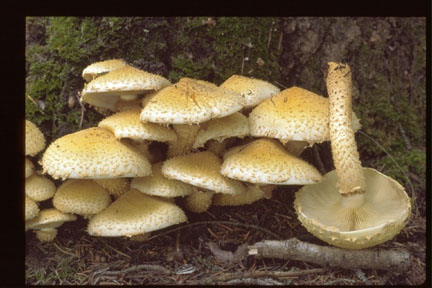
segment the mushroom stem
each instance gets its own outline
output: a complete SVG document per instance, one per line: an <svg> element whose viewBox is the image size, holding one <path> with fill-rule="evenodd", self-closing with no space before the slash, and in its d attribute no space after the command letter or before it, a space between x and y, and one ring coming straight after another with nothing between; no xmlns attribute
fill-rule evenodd
<svg viewBox="0 0 432 288"><path fill-rule="evenodd" d="M132 101L137 99L139 97L135 94L121 94L120 97L121 100L128 101Z"/></svg>
<svg viewBox="0 0 432 288"><path fill-rule="evenodd" d="M351 71L348 65L334 62L330 62L326 82L329 98L330 136L333 159L338 179L337 187L341 196L342 205L346 208L351 209L355 209L361 206L364 202L365 188L365 180L361 163L360 161L352 125L352 86Z"/></svg>

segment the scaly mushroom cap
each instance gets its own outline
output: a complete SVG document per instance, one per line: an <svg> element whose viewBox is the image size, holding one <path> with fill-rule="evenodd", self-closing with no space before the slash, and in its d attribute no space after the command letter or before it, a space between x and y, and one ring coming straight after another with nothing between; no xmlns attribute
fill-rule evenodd
<svg viewBox="0 0 432 288"><path fill-rule="evenodd" d="M69 178L88 178L95 179L125 177L142 177L151 174L151 165L146 157L129 144L118 141L112 133L104 129L97 127L93 127L69 134L55 140L46 150L42 158L43 172L49 174L56 179L60 178L64 179Z"/></svg>
<svg viewBox="0 0 432 288"><path fill-rule="evenodd" d="M168 147L167 156L169 158L181 155L185 155L193 150L193 146L196 136L200 130L200 126L196 125L180 124L173 124L173 128L177 136L177 140L168 143Z"/></svg>
<svg viewBox="0 0 432 288"><path fill-rule="evenodd" d="M158 92L144 107L140 117L142 121L170 124L198 124L209 120L213 118L219 118L227 116L242 109L242 105L243 101L240 95L229 90L219 87L214 84L204 81L184 77L180 79L177 83L167 87Z"/></svg>
<svg viewBox="0 0 432 288"><path fill-rule="evenodd" d="M25 222L25 229L26 231L30 229L37 230L53 229L57 228L63 224L64 222L73 221L77 220L77 216L72 214L62 212L54 208L49 208L40 211L37 217L34 218Z"/></svg>
<svg viewBox="0 0 432 288"><path fill-rule="evenodd" d="M92 80L100 75L126 66L127 64L124 60L120 59L110 59L112 60L107 60L93 63L85 68L82 73L82 77L88 82Z"/></svg>
<svg viewBox="0 0 432 288"><path fill-rule="evenodd" d="M27 158L25 158L25 178L27 178L33 174L34 170L34 164Z"/></svg>
<svg viewBox="0 0 432 288"><path fill-rule="evenodd" d="M173 225L187 221L187 218L183 211L176 205L142 193L135 189L131 189L115 201L107 208L89 220L88 229L88 233L93 236L105 236L109 237L124 236L130 237L134 235L140 234L157 230Z"/></svg>
<svg viewBox="0 0 432 288"><path fill-rule="evenodd" d="M347 249L360 249L375 246L391 239L400 232L407 223L411 209L410 200L403 187L395 180L371 168L363 168L366 184L366 191L363 205L352 214L352 209L344 207L341 202L341 197L336 186L338 177L335 169L324 176L324 180L320 183L303 187L296 193L294 205L299 219L309 232L327 243Z"/></svg>
<svg viewBox="0 0 432 288"><path fill-rule="evenodd" d="M46 144L44 135L42 133L39 129L35 124L28 120L25 120L26 124L25 129L26 136L25 134L25 155L35 156L38 153L44 149Z"/></svg>
<svg viewBox="0 0 432 288"><path fill-rule="evenodd" d="M302 141L306 141L312 144L330 140L329 127L329 108L328 99L302 88L296 87L283 90L275 96L264 101L254 108L249 115L249 122L250 134L255 137L264 137L277 138L283 143L293 140ZM359 123L358 119L354 118L352 122ZM358 130L361 127L353 127Z"/></svg>
<svg viewBox="0 0 432 288"><path fill-rule="evenodd" d="M215 193L212 191L204 189L198 188L194 188L192 194L188 195L181 199L180 200L182 207L183 207L187 210L196 213L201 213L207 211L210 206L211 206L212 202L212 198L213 198L215 194L221 194L219 193Z"/></svg>
<svg viewBox="0 0 432 288"><path fill-rule="evenodd" d="M130 189L130 180L127 178L113 178L111 179L93 179L96 183L103 187L108 193L112 195L116 198L123 194Z"/></svg>
<svg viewBox="0 0 432 288"><path fill-rule="evenodd" d="M195 139L193 146L196 149L200 147L203 147L208 140L213 139L221 142L225 139L231 137L237 137L242 138L249 135L249 125L247 117L240 113L241 112L237 112L223 118L213 119L208 121L200 125L200 129Z"/></svg>
<svg viewBox="0 0 432 288"><path fill-rule="evenodd" d="M156 196L167 197L171 198L172 197L184 196L192 193L193 189L193 186L183 182L176 180L167 178L162 175L161 168L164 162L159 162L152 165L152 173L150 176L140 177L134 178L131 183L131 188L136 189L143 193L150 195Z"/></svg>
<svg viewBox="0 0 432 288"><path fill-rule="evenodd" d="M54 183L49 179L34 172L30 177L26 178L25 183L25 194L33 200L38 202L43 201L49 199L54 196L56 191L56 187Z"/></svg>
<svg viewBox="0 0 432 288"><path fill-rule="evenodd" d="M27 196L25 196L25 221L35 218L38 214L39 212L39 208L36 202Z"/></svg>
<svg viewBox="0 0 432 288"><path fill-rule="evenodd" d="M127 65L123 67L110 72L93 80L86 85L81 94L81 100L92 105L108 109L115 111L115 104L121 97L121 95L131 95L129 100L134 100L137 98L133 95L139 95L154 90L159 90L171 84L167 79L161 76L154 74Z"/></svg>
<svg viewBox="0 0 432 288"><path fill-rule="evenodd" d="M247 185L247 189L245 193L238 195L216 194L213 198L212 205L221 206L236 206L252 204L253 203L264 198L267 199L271 198L272 190L277 187L274 185L259 186L257 185Z"/></svg>
<svg viewBox="0 0 432 288"><path fill-rule="evenodd" d="M266 99L279 93L280 89L272 84L268 82L259 79L247 77L239 75L233 75L220 85L220 87L231 90L237 93L241 94L245 101L244 107L247 108L252 107L260 103Z"/></svg>
<svg viewBox="0 0 432 288"><path fill-rule="evenodd" d="M166 160L162 166L162 172L165 177L172 179L176 179L192 185L220 193L231 194L239 194L244 193L246 189L241 182L222 176L220 172L222 163L221 159L211 152L207 151L192 153L185 155L173 157L173 158Z"/></svg>
<svg viewBox="0 0 432 288"><path fill-rule="evenodd" d="M64 182L57 190L53 198L53 206L59 210L66 213L71 213L86 216L98 213L107 207L112 202L109 193L101 186L92 180L86 179L70 179Z"/></svg>
<svg viewBox="0 0 432 288"><path fill-rule="evenodd" d="M322 180L322 176L317 169L305 161L290 154L285 150L280 142L274 139L264 138L255 140L241 148L238 152L231 154L225 158L221 168L221 174L230 178L253 183L262 184L295 185L300 185L313 184Z"/></svg>
<svg viewBox="0 0 432 288"><path fill-rule="evenodd" d="M166 142L164 141L175 141L177 137L176 133L168 127L153 123L144 123L140 121L140 114L141 108L131 108L131 109L117 113L106 118L99 122L98 127L106 129L113 133L117 139L124 138L128 138L142 140Z"/></svg>

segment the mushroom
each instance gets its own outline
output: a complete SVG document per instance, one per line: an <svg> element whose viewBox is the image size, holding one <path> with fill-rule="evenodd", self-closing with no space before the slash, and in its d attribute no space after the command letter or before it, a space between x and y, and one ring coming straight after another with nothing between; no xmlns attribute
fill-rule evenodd
<svg viewBox="0 0 432 288"><path fill-rule="evenodd" d="M232 137L237 137L242 138L249 135L249 126L247 117L240 113L238 112L222 118L213 119L203 123L200 125L200 129L194 141L193 148L196 149L203 147L208 140L213 139L219 142L221 142L227 138Z"/></svg>
<svg viewBox="0 0 432 288"><path fill-rule="evenodd" d="M25 155L28 156L26 155L34 156L45 148L46 143L44 135L42 133L36 125L32 122L28 120L25 120L26 124L25 129Z"/></svg>
<svg viewBox="0 0 432 288"><path fill-rule="evenodd" d="M246 205L251 204L259 200L264 199L270 199L272 192L277 186L275 185L267 185L261 186L253 184L247 184L247 189L245 193L237 195L221 194L215 194L213 198L212 205L221 206L235 206Z"/></svg>
<svg viewBox="0 0 432 288"><path fill-rule="evenodd" d="M221 174L233 179L259 184L297 185L303 185L316 183L321 181L322 177L316 168L305 161L288 153L284 148L280 142L274 139L266 138L261 138L244 145L239 148L235 147L235 152L227 151L228 155L225 155L223 163L221 167Z"/></svg>
<svg viewBox="0 0 432 288"><path fill-rule="evenodd" d="M98 127L106 129L113 133L117 139L126 138L139 140L158 141L162 142L171 141L175 141L177 137L176 133L170 128L154 123L144 123L140 121L140 114L141 108L132 108L128 110L119 112L106 118L99 122Z"/></svg>
<svg viewBox="0 0 432 288"><path fill-rule="evenodd" d="M44 173L48 173L55 179L77 178L102 179L107 178L130 177L142 177L151 174L151 165L146 157L135 148L129 144L118 141L112 133L104 129L97 127L93 127L69 134L55 140L46 150L41 161Z"/></svg>
<svg viewBox="0 0 432 288"><path fill-rule="evenodd" d="M322 182L314 185L305 186L297 192L294 204L299 219L309 232L327 243L347 249L359 249L371 247L392 239L407 223L411 210L410 200L403 187L395 180L371 168L362 167L360 162L351 119L352 107L351 96L352 90L351 71L348 65L330 62L326 83L329 96L330 133L332 152L334 163L336 169L326 174Z"/></svg>
<svg viewBox="0 0 432 288"><path fill-rule="evenodd" d="M125 67L128 64L122 59L109 59L111 60L107 60L93 63L85 68L82 73L82 77L88 82L101 75L117 69Z"/></svg>
<svg viewBox="0 0 432 288"><path fill-rule="evenodd" d="M197 125L179 124L173 124L173 128L177 136L177 140L175 141L168 142L168 146L167 157L170 158L177 156L183 155L187 154L193 150L193 146L196 137L201 127Z"/></svg>
<svg viewBox="0 0 432 288"><path fill-rule="evenodd" d="M71 213L81 215L85 218L89 218L106 208L112 202L109 193L101 186L94 181L89 179L69 179L60 185L53 198L53 206L57 209L65 213Z"/></svg>
<svg viewBox="0 0 432 288"><path fill-rule="evenodd" d="M130 187L148 195L165 197L169 198L181 196L185 196L191 194L193 190L193 186L183 182L173 179L169 179L163 176L161 170L163 163L162 161L152 165L152 173L150 176L140 177L133 178Z"/></svg>
<svg viewBox="0 0 432 288"><path fill-rule="evenodd" d="M159 90L171 84L167 79L161 76L154 74L126 65L126 66L112 71L91 81L86 85L81 93L81 100L92 105L115 111L115 104L120 99L130 101L137 99L139 94L147 93L155 90Z"/></svg>
<svg viewBox="0 0 432 288"><path fill-rule="evenodd" d="M25 221L35 218L38 214L39 212L39 208L37 202L32 199L26 195L25 198Z"/></svg>
<svg viewBox="0 0 432 288"><path fill-rule="evenodd" d="M140 117L141 121L165 124L198 124L209 120L213 118L219 118L227 116L241 110L243 101L240 95L229 90L219 87L214 84L204 81L185 77L180 79L177 83L169 86L163 89L153 96L143 108Z"/></svg>
<svg viewBox="0 0 432 288"><path fill-rule="evenodd" d="M181 199L180 200L181 205L187 210L196 213L201 213L207 211L210 206L211 206L212 202L212 198L213 198L215 194L220 194L206 189L195 187L194 187L192 193L188 195Z"/></svg>
<svg viewBox="0 0 432 288"><path fill-rule="evenodd" d="M238 181L224 177L220 174L222 162L220 158L211 152L207 151L203 151L174 157L165 161L162 166L162 174L169 179L176 179L198 187L214 191L217 193L236 194L244 193L246 189L242 183Z"/></svg>
<svg viewBox="0 0 432 288"><path fill-rule="evenodd" d="M96 183L103 187L109 194L114 196L116 199L130 189L130 180L127 178L114 178L110 179L93 179Z"/></svg>
<svg viewBox="0 0 432 288"><path fill-rule="evenodd" d="M26 178L25 183L25 194L33 200L38 202L43 201L49 199L54 196L56 191L56 187L54 183L49 179L34 172L30 177Z"/></svg>
<svg viewBox="0 0 432 288"><path fill-rule="evenodd" d="M54 208L49 208L40 211L38 216L25 222L25 230L34 230L36 236L40 241L45 242L53 241L57 234L57 228L65 222L74 221L78 218L72 214L64 213Z"/></svg>
<svg viewBox="0 0 432 288"><path fill-rule="evenodd" d="M35 168L33 163L27 158L25 158L25 178L27 178L33 174Z"/></svg>
<svg viewBox="0 0 432 288"><path fill-rule="evenodd" d="M240 94L245 100L244 105L245 108L249 108L257 105L266 99L275 95L279 93L280 89L272 84L266 81L254 78L238 75L232 75L219 86L231 90L235 92Z"/></svg>
<svg viewBox="0 0 432 288"><path fill-rule="evenodd" d="M187 221L187 217L179 207L174 204L140 192L134 188L125 193L104 210L90 219L87 230L90 235L95 236L115 237L122 236L130 237L136 235L145 233L165 228L169 226L181 223Z"/></svg>

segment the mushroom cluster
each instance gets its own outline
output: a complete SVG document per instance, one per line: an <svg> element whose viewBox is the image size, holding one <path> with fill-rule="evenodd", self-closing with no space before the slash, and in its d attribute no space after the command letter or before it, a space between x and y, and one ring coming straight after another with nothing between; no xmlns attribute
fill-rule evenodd
<svg viewBox="0 0 432 288"><path fill-rule="evenodd" d="M50 196L40 196L42 188L35 192L26 189L26 219L26 229L36 229L43 236L37 236L44 241L53 240L60 221L73 221L79 216L88 219L87 231L90 235L110 237L137 236L187 221L185 210L195 213L202 213L212 205L223 206L247 205L259 200L271 198L274 188L284 185L307 185L302 189L328 183L328 175L323 176L315 167L299 156L305 148L324 141L336 142L333 129L332 100L296 86L283 90L263 80L238 75L234 75L219 86L206 81L184 77L173 83L161 76L138 69L119 59L96 62L84 69L82 76L87 81L81 93L80 102L90 105L106 117L95 127L87 128L61 137L52 142L45 151L40 162L44 176L38 175L31 182L40 183L51 177L63 181L57 189L52 183ZM302 223L326 222L321 217L321 201L328 196L317 193L300 191L295 201ZM27 198L40 201L52 198L52 208L37 219L37 203L31 202ZM355 131L361 127L358 119L350 109L343 120ZM26 134L26 151L28 139L32 146L41 136ZM26 159L26 175L30 181L33 169L30 161ZM362 219L362 212L357 212L352 217ZM52 223L45 220L50 214L54 214ZM313 216L308 220L310 209ZM331 213L331 208L322 214ZM29 153L39 153L29 149Z"/></svg>

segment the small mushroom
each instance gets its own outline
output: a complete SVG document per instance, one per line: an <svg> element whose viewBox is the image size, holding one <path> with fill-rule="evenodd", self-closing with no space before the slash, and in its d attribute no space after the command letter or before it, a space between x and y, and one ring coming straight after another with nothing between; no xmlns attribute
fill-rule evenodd
<svg viewBox="0 0 432 288"><path fill-rule="evenodd" d="M263 199L267 199L271 198L272 191L278 186L274 185L268 185L260 186L252 184L249 184L245 193L237 195L220 194L216 194L213 198L212 205L221 206L235 206L246 205L251 204L259 200Z"/></svg>
<svg viewBox="0 0 432 288"><path fill-rule="evenodd" d="M34 172L30 177L26 178L25 183L25 194L33 200L38 202L43 201L49 199L53 197L56 191L56 187L54 183L49 179Z"/></svg>
<svg viewBox="0 0 432 288"><path fill-rule="evenodd" d="M128 64L122 59L112 59L108 60L96 62L88 66L84 69L82 73L82 77L88 82L89 82L97 77L114 70L125 67Z"/></svg>
<svg viewBox="0 0 432 288"><path fill-rule="evenodd" d="M25 158L25 178L27 178L33 174L35 168L33 163L27 158Z"/></svg>
<svg viewBox="0 0 432 288"><path fill-rule="evenodd" d="M181 199L180 198L180 203L182 207L183 207L187 210L196 213L202 213L208 210L212 203L212 198L213 198L215 194L222 194L220 193L216 193L212 191L206 189L195 187L194 187L192 193L188 195Z"/></svg>
<svg viewBox="0 0 432 288"><path fill-rule="evenodd" d="M352 92L351 71L348 65L331 62L326 82L329 96L330 134L333 160L336 169L326 174L322 182L314 185L305 186L297 192L294 204L299 219L309 232L327 243L347 249L359 249L371 247L392 239L407 223L411 210L410 200L403 187L395 180L371 168L363 168L360 161L351 120L352 106Z"/></svg>
<svg viewBox="0 0 432 288"><path fill-rule="evenodd" d="M130 180L127 178L114 178L110 179L106 178L108 179L93 179L96 183L103 187L109 194L114 196L116 199L130 189Z"/></svg>
<svg viewBox="0 0 432 288"><path fill-rule="evenodd" d="M28 120L25 120L26 125L25 128L25 155L28 156L26 155L34 156L45 148L46 143L44 135L42 133L36 125L32 122Z"/></svg>
<svg viewBox="0 0 432 288"><path fill-rule="evenodd" d="M49 208L40 211L38 216L25 222L25 230L34 230L36 236L40 241L45 242L53 241L57 234L57 228L65 222L74 221L78 218L72 214L64 213L54 208Z"/></svg>
<svg viewBox="0 0 432 288"><path fill-rule="evenodd" d="M25 221L35 218L38 214L39 212L39 208L37 202L32 199L26 195L25 198Z"/></svg>
<svg viewBox="0 0 432 288"><path fill-rule="evenodd" d="M201 127L197 125L179 124L172 124L173 128L177 136L177 140L175 141L168 142L168 146L167 157L170 158L181 155L185 155L194 150L193 148L194 142L198 133Z"/></svg>
<svg viewBox="0 0 432 288"><path fill-rule="evenodd" d="M161 229L187 221L187 217L179 207L174 204L140 192L135 189L131 189L116 200L107 208L89 220L88 229L89 235L96 236L115 237L124 236L128 237Z"/></svg>

